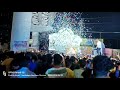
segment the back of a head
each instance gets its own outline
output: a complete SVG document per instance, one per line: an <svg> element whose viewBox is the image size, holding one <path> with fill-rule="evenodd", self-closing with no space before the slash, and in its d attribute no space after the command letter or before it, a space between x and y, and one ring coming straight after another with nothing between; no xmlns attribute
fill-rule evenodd
<svg viewBox="0 0 120 90"><path fill-rule="evenodd" d="M69 58L69 56L66 56L67 61Z"/></svg>
<svg viewBox="0 0 120 90"><path fill-rule="evenodd" d="M110 60L111 59L106 56L95 56L97 57L93 58L93 68L95 72L103 72L101 71L107 72L114 67L114 65L112 61Z"/></svg>
<svg viewBox="0 0 120 90"><path fill-rule="evenodd" d="M75 64L75 69L80 69L80 64Z"/></svg>
<svg viewBox="0 0 120 90"><path fill-rule="evenodd" d="M86 64L86 61L83 59L79 60L78 64L79 63L81 68L84 68Z"/></svg>
<svg viewBox="0 0 120 90"><path fill-rule="evenodd" d="M120 62L117 62L117 65L120 65Z"/></svg>
<svg viewBox="0 0 120 90"><path fill-rule="evenodd" d="M30 52L27 52L25 55L26 60L31 60L32 58L32 56Z"/></svg>
<svg viewBox="0 0 120 90"><path fill-rule="evenodd" d="M49 64L53 63L52 62L52 55L51 54L47 54L46 57L48 65Z"/></svg>
<svg viewBox="0 0 120 90"><path fill-rule="evenodd" d="M47 61L46 55L43 55L41 58L43 63L46 63Z"/></svg>
<svg viewBox="0 0 120 90"><path fill-rule="evenodd" d="M14 51L9 51L11 52L5 52L5 55L10 58L14 58Z"/></svg>
<svg viewBox="0 0 120 90"><path fill-rule="evenodd" d="M38 54L38 59L41 59L42 55L40 54Z"/></svg>
<svg viewBox="0 0 120 90"><path fill-rule="evenodd" d="M62 61L62 56L58 54L55 54L54 57L54 65L60 65Z"/></svg>
<svg viewBox="0 0 120 90"><path fill-rule="evenodd" d="M14 58L14 51L10 51L9 53L9 57L12 58Z"/></svg>
<svg viewBox="0 0 120 90"><path fill-rule="evenodd" d="M24 57L19 53L16 53L14 56L14 62L21 62L22 61Z"/></svg>
<svg viewBox="0 0 120 90"><path fill-rule="evenodd" d="M72 56L70 57L70 61L75 62L75 58L76 57Z"/></svg>
<svg viewBox="0 0 120 90"><path fill-rule="evenodd" d="M86 61L87 59L85 56L82 60Z"/></svg>
<svg viewBox="0 0 120 90"><path fill-rule="evenodd" d="M80 64L72 64L70 68L71 70L80 69Z"/></svg>
<svg viewBox="0 0 120 90"><path fill-rule="evenodd" d="M28 67L29 63L29 60L24 60L20 62L20 67Z"/></svg>
<svg viewBox="0 0 120 90"><path fill-rule="evenodd" d="M37 55L33 54L32 57L33 60L37 61L38 59Z"/></svg>

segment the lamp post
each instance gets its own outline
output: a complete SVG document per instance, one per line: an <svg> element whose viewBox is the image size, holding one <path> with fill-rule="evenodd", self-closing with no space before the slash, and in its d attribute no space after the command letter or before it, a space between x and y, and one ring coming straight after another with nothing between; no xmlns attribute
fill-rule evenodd
<svg viewBox="0 0 120 90"><path fill-rule="evenodd" d="M29 41L29 47L31 47L33 43L33 39L29 39L28 43Z"/></svg>

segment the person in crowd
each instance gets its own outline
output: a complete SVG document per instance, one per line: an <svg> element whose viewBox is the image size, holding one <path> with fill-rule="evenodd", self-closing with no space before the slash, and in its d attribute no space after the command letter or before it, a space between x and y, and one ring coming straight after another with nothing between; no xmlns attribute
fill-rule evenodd
<svg viewBox="0 0 120 90"><path fill-rule="evenodd" d="M24 53L20 52L22 53L15 53L13 61L11 63L10 71L15 71L19 69L20 69L20 62L25 59L25 57Z"/></svg>
<svg viewBox="0 0 120 90"><path fill-rule="evenodd" d="M113 62L110 60L111 59L106 56L104 56L98 55L100 56L95 56L97 57L93 58L93 72L95 76L95 78L109 78L109 72L113 67L114 69L114 66Z"/></svg>
<svg viewBox="0 0 120 90"><path fill-rule="evenodd" d="M48 69L53 67L52 62L53 59L52 54L48 54L46 55L47 65Z"/></svg>
<svg viewBox="0 0 120 90"><path fill-rule="evenodd" d="M86 62L86 64L84 68L87 69L91 69L91 63L92 63L91 59L88 59Z"/></svg>
<svg viewBox="0 0 120 90"><path fill-rule="evenodd" d="M84 70L81 68L79 63L77 62L75 62L75 57L71 56L73 57L69 59L69 56L67 56L65 60L66 66L67 68L71 68L71 70L73 70L75 78L83 78L83 76L81 75Z"/></svg>
<svg viewBox="0 0 120 90"><path fill-rule="evenodd" d="M106 56L102 56L102 54L98 55L93 58L84 57L79 59L74 56L67 56L63 54L55 54L57 53L51 54L47 53L47 54L32 52L23 52L15 53L15 55L13 51L8 51L4 52L1 52L0 55L1 62L0 63L0 78L1 78L7 75L8 76L11 78L119 78L120 76L120 67L119 58L116 59L110 58ZM12 72L14 73L11 73Z"/></svg>
<svg viewBox="0 0 120 90"><path fill-rule="evenodd" d="M116 70L116 66L114 66L114 68L110 70L109 75L110 78L114 78L115 79L116 78L115 74Z"/></svg>
<svg viewBox="0 0 120 90"><path fill-rule="evenodd" d="M72 63L69 58L69 56L66 56L65 60L65 64L67 68L70 68L72 64Z"/></svg>
<svg viewBox="0 0 120 90"><path fill-rule="evenodd" d="M41 58L41 63L38 63L39 66L37 66L37 72L42 75L45 75L46 70L48 69L47 64L47 56L45 55L44 54Z"/></svg>
<svg viewBox="0 0 120 90"><path fill-rule="evenodd" d="M36 74L34 72L30 71L28 67L29 67L29 60L23 60L20 62L20 66L21 68L17 70L9 76L11 76L11 78L37 78Z"/></svg>
<svg viewBox="0 0 120 90"><path fill-rule="evenodd" d="M37 65L36 60L37 62L37 56L33 55L30 60L30 58L29 57L30 62L29 65L28 69L29 67L29 71L30 70L33 72L35 72L36 68L37 70Z"/></svg>
<svg viewBox="0 0 120 90"><path fill-rule="evenodd" d="M94 78L93 71L93 64L91 59L88 59L86 62L86 64L84 68L84 70L82 74L83 77L86 78Z"/></svg>
<svg viewBox="0 0 120 90"><path fill-rule="evenodd" d="M83 78L82 74L84 71L84 69L80 67L80 64L76 64L73 71L74 71L75 78Z"/></svg>
<svg viewBox="0 0 120 90"><path fill-rule="evenodd" d="M38 56L38 60L36 62L37 68L36 66L35 74L40 75L41 73L42 61L41 57L42 59L42 57L39 53ZM39 75L38 78L40 77Z"/></svg>
<svg viewBox="0 0 120 90"><path fill-rule="evenodd" d="M63 67L62 63L63 65L63 59L61 55L57 54L55 54L53 58L54 58L54 66L46 71L46 76L47 74L48 78L74 78L74 73L71 69L64 67Z"/></svg>
<svg viewBox="0 0 120 90"><path fill-rule="evenodd" d="M52 55L50 54L46 54L48 55L44 55L39 58L40 59L38 63L37 61L37 67L36 74L41 74L41 77L39 78L44 78L45 76L45 72L49 69L53 67L52 64Z"/></svg>
<svg viewBox="0 0 120 90"><path fill-rule="evenodd" d="M2 73L6 71L6 67L2 65L0 65L0 78L2 78L6 76L6 75Z"/></svg>
<svg viewBox="0 0 120 90"><path fill-rule="evenodd" d="M85 58L80 59L78 62L81 66L83 69L85 67L87 58L83 57Z"/></svg>
<svg viewBox="0 0 120 90"><path fill-rule="evenodd" d="M104 43L97 39L97 47L96 45L98 55L104 55L105 46Z"/></svg>
<svg viewBox="0 0 120 90"><path fill-rule="evenodd" d="M11 52L7 52L6 54L6 58L1 64L1 65L5 65L6 67L6 71L7 73L10 69L10 65L13 60L14 56L14 52L12 50Z"/></svg>
<svg viewBox="0 0 120 90"><path fill-rule="evenodd" d="M116 78L120 78L120 62L118 63L117 64L116 71L115 72L115 76Z"/></svg>
<svg viewBox="0 0 120 90"><path fill-rule="evenodd" d="M69 60L69 63L72 63L70 65L70 69L73 70L75 69L75 65L79 62L78 61L74 56L71 56Z"/></svg>
<svg viewBox="0 0 120 90"><path fill-rule="evenodd" d="M109 77L112 78L117 78L115 77L115 73L117 66L117 61L113 58L110 57L111 60L114 65L114 68L111 69L109 73Z"/></svg>

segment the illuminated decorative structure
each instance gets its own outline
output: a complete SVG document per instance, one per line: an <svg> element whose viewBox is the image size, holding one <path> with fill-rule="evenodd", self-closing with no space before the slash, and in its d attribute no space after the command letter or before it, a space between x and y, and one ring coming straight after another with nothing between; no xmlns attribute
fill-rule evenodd
<svg viewBox="0 0 120 90"><path fill-rule="evenodd" d="M64 29L66 28L59 30L59 32L58 33L54 33L49 35L49 50L54 50L58 52L65 53L70 52L67 50L72 50L69 48L72 48L76 50L75 52L79 52L78 51L80 48L80 44L82 41L81 37L77 35L74 34L72 30L68 29Z"/></svg>
<svg viewBox="0 0 120 90"><path fill-rule="evenodd" d="M16 51L17 51L16 46L15 48L15 43L16 41L20 43L21 44L21 50L25 50L29 48L28 43L29 45L30 33L31 31L32 33L32 37L33 43L32 47L38 49L40 43L39 40L39 33L45 32L52 33L56 32L59 38L58 39L55 35L56 34L51 34L50 37L56 37L55 39L56 39L56 42L53 42L52 43L54 43L54 49L60 51L56 48L60 47L64 47L63 46L65 47L60 49L64 49L63 52L65 49L65 53L67 48L71 48L71 46L78 49L80 48L76 48L80 46L81 38L80 36L83 34L84 26L83 24L84 20L85 19L81 19L81 12L14 12L12 28L11 39L11 50ZM50 44L51 46L51 42L53 40L50 40ZM26 45L25 42L27 42L27 46L24 46ZM24 43L24 45L22 45L23 41ZM61 44L61 45L58 45L58 43ZM23 46L25 47L22 48L22 46ZM77 33L74 32L78 31L77 32ZM79 30L79 35L78 33ZM20 46L19 44L18 46Z"/></svg>

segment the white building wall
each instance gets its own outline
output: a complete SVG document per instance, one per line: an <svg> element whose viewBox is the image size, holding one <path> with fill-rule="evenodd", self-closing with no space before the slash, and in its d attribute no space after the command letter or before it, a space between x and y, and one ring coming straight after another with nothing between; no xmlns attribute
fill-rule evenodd
<svg viewBox="0 0 120 90"><path fill-rule="evenodd" d="M13 42L17 41L21 42L22 41L28 41L30 36L31 23L32 13L33 12L14 12L13 19L12 27L11 38L11 45L10 49L14 51L19 51L19 49L22 50L24 50L28 48L29 47L21 47L17 48L15 47L15 43Z"/></svg>

